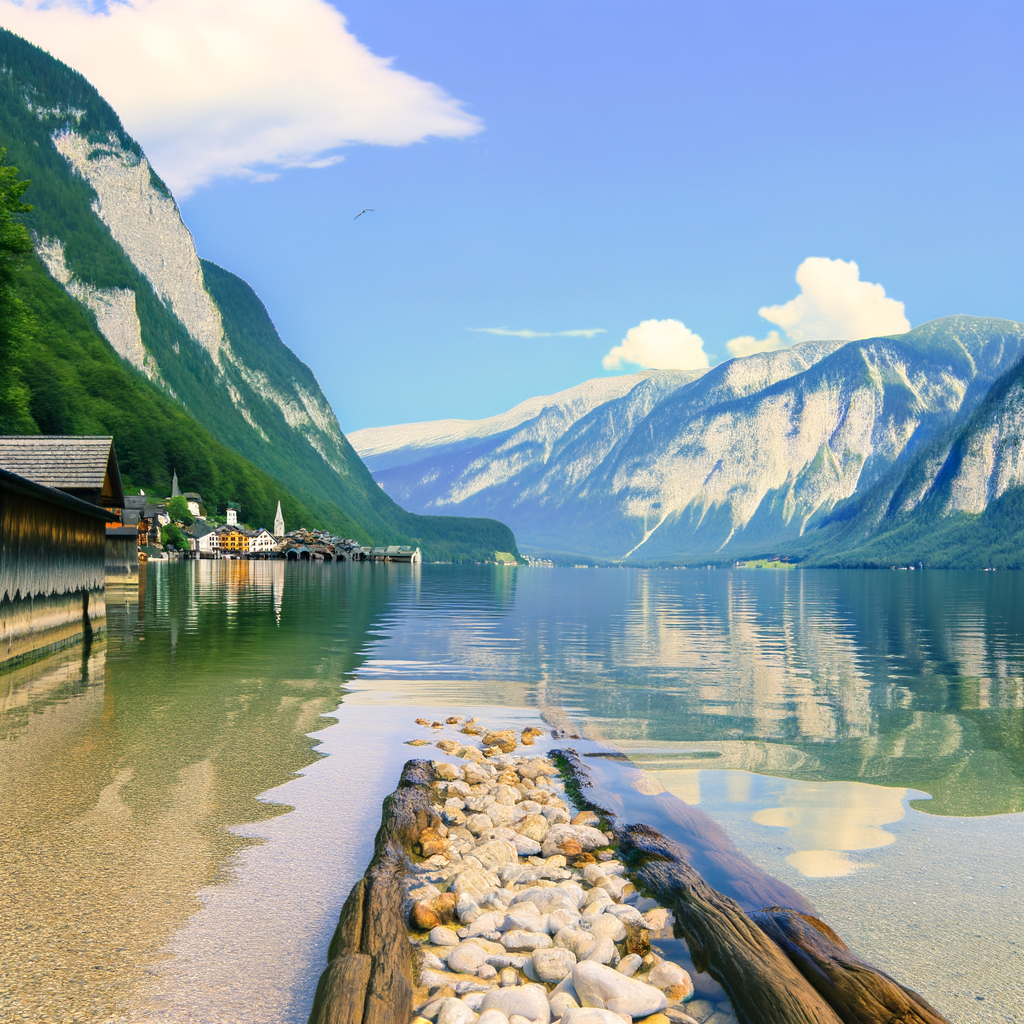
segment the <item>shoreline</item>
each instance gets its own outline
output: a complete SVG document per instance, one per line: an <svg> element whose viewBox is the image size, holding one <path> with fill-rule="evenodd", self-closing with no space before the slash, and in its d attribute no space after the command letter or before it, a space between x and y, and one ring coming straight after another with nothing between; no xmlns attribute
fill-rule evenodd
<svg viewBox="0 0 1024 1024"><path fill-rule="evenodd" d="M925 1024L946 1024L923 998L857 958L797 893L790 891L801 909L764 908L755 875L733 880L761 909L747 917L735 901L711 888L688 862L692 853L647 825L627 825L582 793L592 785L586 768L573 749L514 754L520 743L531 748L542 730L486 730L471 718L459 731L483 744L442 738L435 746L461 762L412 760L406 764L398 790L385 800L374 859L346 900L309 1018L310 1024L407 1019L413 1024L634 1024L726 1024L755 1021L835 1024L853 1012L864 1023L898 1018ZM445 722L417 719L417 724L434 729L462 724L463 716L449 716ZM419 748L430 740L406 741Z"/></svg>

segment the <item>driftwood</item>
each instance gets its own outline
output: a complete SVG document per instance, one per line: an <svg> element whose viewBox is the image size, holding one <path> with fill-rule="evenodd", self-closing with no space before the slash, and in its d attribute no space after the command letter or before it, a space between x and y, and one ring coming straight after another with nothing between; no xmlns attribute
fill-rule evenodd
<svg viewBox="0 0 1024 1024"><path fill-rule="evenodd" d="M840 1018L781 950L743 911L737 903L709 886L698 873L685 862L680 846L646 825L620 826L614 828L632 878L674 912L677 933L686 939L695 966L700 971L706 971L725 989L742 1024L839 1024Z"/></svg>
<svg viewBox="0 0 1024 1024"><path fill-rule="evenodd" d="M413 1005L412 953L404 913L403 881L414 844L425 827L436 827L441 821L429 805L428 787L434 776L429 763L415 760L406 763L398 789L384 800L381 826L376 836L374 856L363 878L353 887L345 903L328 951L328 966L320 976L308 1024L403 1024L411 1018Z"/></svg>
<svg viewBox="0 0 1024 1024"><path fill-rule="evenodd" d="M774 907L747 915L737 902L712 888L689 863L686 849L648 825L624 825L615 814L590 799L585 791L592 788L588 769L573 749L552 752L561 760L568 787L575 790L575 802L603 815L619 841L621 854L635 882L674 912L676 936L685 938L696 968L711 975L728 994L742 1024L840 1024L949 1024L923 998L855 956L828 925L805 912L802 897L798 909Z"/></svg>
<svg viewBox="0 0 1024 1024"><path fill-rule="evenodd" d="M835 1009L845 1024L859 1024L866 1021L890 1021L894 1024L945 1024L945 1019L918 994L902 986L888 975L869 965L856 956L830 927L818 919L786 909L775 907L750 915L760 928L781 948L809 982Z"/></svg>

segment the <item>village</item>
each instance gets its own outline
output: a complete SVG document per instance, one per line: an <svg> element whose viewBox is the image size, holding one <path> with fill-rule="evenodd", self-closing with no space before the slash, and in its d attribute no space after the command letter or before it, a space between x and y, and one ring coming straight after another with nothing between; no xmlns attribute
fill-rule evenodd
<svg viewBox="0 0 1024 1024"><path fill-rule="evenodd" d="M340 538L326 531L301 527L287 533L279 500L272 532L264 527L248 528L240 520L242 510L238 502L227 502L221 515L208 511L199 492L180 491L176 470L173 475L171 495L158 503L144 493L125 496L119 524L111 530L136 531L140 560L194 558L265 559L280 558L299 561L382 561L417 563L421 561L420 549L407 546L364 547L351 538Z"/></svg>
<svg viewBox="0 0 1024 1024"><path fill-rule="evenodd" d="M383 562L416 565L422 561L420 549L405 545L363 546L355 540L304 527L286 532L279 500L273 530L247 527L238 501L209 509L198 492L181 492L175 471L169 497L125 494L112 436L8 435L0 437L0 662L7 667L82 641L87 645L105 626L105 607L108 590L123 596L140 590L140 569L148 563L188 559L271 559L318 564L344 562Z"/></svg>

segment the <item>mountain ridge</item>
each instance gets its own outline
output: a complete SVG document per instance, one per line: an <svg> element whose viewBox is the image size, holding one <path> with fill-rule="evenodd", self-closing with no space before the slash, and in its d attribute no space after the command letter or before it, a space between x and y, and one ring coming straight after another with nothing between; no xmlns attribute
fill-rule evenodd
<svg viewBox="0 0 1024 1024"><path fill-rule="evenodd" d="M902 477L920 453L963 425L999 378L1017 365L1024 351L1024 326L1011 321L952 315L902 334L853 342L805 342L777 352L730 360L682 383L653 370L618 397L592 407L546 447L511 446L508 433L479 438L471 449L434 456L409 448L363 452L377 480L408 507L482 512L500 508L528 550L616 561L727 560L754 554L809 550L800 538L824 527L837 534L840 520L867 514L856 507L872 489ZM661 386L655 401L643 390Z"/></svg>

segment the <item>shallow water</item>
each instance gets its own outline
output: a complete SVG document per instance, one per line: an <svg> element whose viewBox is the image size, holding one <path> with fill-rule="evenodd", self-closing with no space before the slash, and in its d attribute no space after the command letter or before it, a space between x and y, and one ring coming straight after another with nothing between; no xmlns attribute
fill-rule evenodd
<svg viewBox="0 0 1024 1024"><path fill-rule="evenodd" d="M420 731L412 719L471 710L492 724L570 719L594 744L621 749L646 771L645 791L663 787L710 814L754 861L807 896L856 950L923 992L955 1022L1024 1018L1020 957L1024 942L1022 835L1024 794L1024 576L1006 573L567 570L207 562L150 566L141 600L109 601L107 644L0 678L0 1020L303 1022L340 904L368 859L381 805Z"/></svg>

